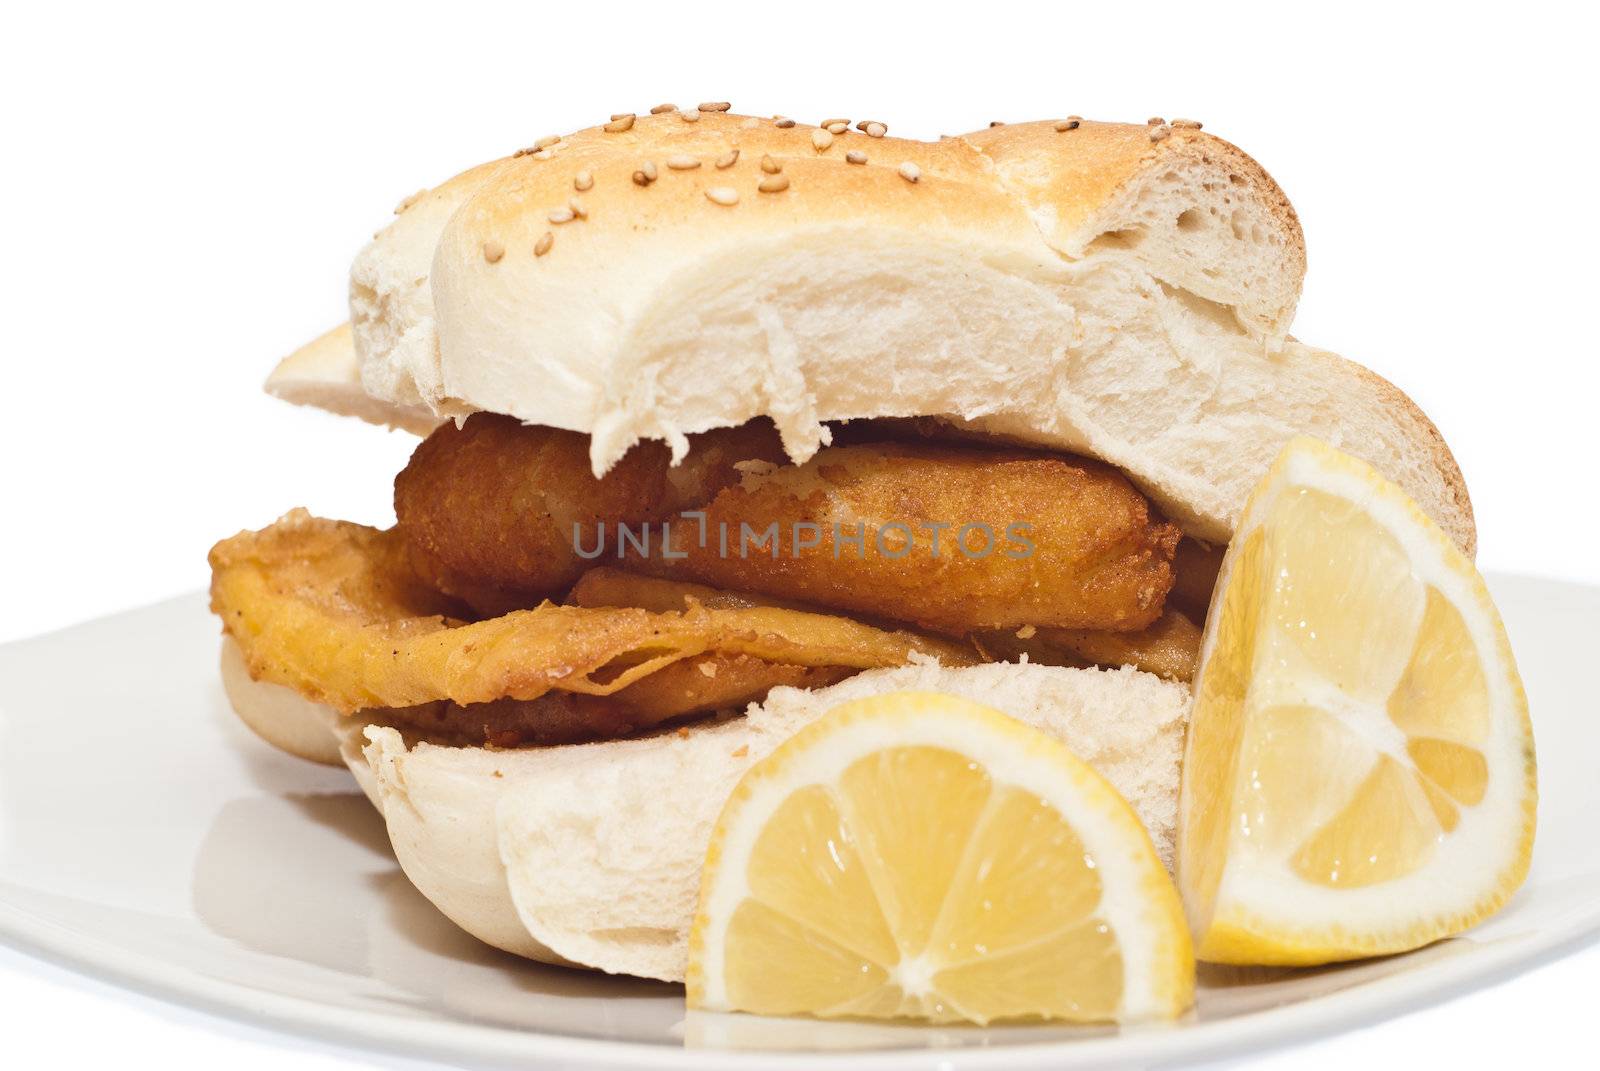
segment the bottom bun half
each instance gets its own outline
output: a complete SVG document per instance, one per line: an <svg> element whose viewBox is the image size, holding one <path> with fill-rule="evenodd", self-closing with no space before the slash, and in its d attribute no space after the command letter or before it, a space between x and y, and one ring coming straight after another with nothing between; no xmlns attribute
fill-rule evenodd
<svg viewBox="0 0 1600 1071"><path fill-rule="evenodd" d="M490 945L531 959L669 981L682 981L704 853L721 806L745 771L795 732L842 701L900 690L939 691L988 704L1063 741L1121 792L1144 822L1163 861L1171 865L1182 742L1190 699L1187 687L1132 670L1073 669L1001 663L946 669L931 662L868 672L814 692L780 686L743 715L640 738L509 751L408 741L397 729L343 717L278 685L251 681L231 640L224 645L223 674L228 697L244 722L270 743L313 761L344 761L383 815L397 859L411 882L453 922Z"/></svg>

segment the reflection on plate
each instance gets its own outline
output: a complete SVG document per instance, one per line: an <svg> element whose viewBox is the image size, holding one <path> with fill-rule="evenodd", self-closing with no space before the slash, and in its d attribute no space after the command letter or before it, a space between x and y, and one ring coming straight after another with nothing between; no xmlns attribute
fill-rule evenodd
<svg viewBox="0 0 1600 1071"><path fill-rule="evenodd" d="M551 1060L606 1067L762 1066L761 1053L826 1052L848 1066L1098 1066L1223 1053L1300 1039L1394 1014L1513 972L1600 931L1600 853L1584 822L1600 810L1600 786L1591 773L1600 727L1585 706L1586 640L1600 614L1600 589L1526 578L1491 578L1530 692L1541 763L1540 832L1530 881L1504 912L1474 932L1408 955L1318 970L1202 968L1196 1009L1177 1026L1128 1030L1042 1026L975 1028L769 1020L737 1015L685 1014L678 987L530 964L477 943L444 919L406 882L389 852L381 822L344 772L299 762L254 739L229 713L216 680L217 629L197 594L0 650L0 939L98 976L206 1009L314 1036L481 1066Z"/></svg>

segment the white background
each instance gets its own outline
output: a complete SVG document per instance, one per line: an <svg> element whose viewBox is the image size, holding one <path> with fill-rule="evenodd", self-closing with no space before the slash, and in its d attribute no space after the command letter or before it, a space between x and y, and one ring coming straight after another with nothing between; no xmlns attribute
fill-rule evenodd
<svg viewBox="0 0 1600 1071"><path fill-rule="evenodd" d="M1440 425L1467 475L1478 515L1482 567L1600 581L1600 506L1595 488L1597 215L1595 30L1572 5L1440 6L1161 5L724 3L529 5L491 10L462 3L55 8L8 14L0 39L0 286L4 315L0 347L0 641L202 587L209 543L300 504L320 513L382 523L409 439L268 400L257 387L275 360L344 317L344 276L352 255L405 194L529 142L667 100L731 99L740 112L883 117L897 134L927 137L977 128L996 118L1193 116L1258 157L1293 198L1307 232L1311 266L1295 334L1368 364L1406 389ZM59 1064L158 1062L173 1067L349 1066L351 1058L137 1000L0 950L0 1061L31 1049ZM1450 1058L1467 1065L1507 1065L1538 1045L1586 1040L1600 958L1593 949L1483 994L1267 1060L1263 1066L1326 1067Z"/></svg>

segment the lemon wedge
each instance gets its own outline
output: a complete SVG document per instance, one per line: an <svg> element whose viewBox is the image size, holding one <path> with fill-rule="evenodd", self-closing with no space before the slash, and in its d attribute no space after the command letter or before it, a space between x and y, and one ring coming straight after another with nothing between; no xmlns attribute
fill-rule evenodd
<svg viewBox="0 0 1600 1071"><path fill-rule="evenodd" d="M1034 1018L1119 1022L1174 1017L1192 1002L1195 964L1177 893L1137 816L1109 784L1057 741L992 709L947 694L899 693L844 703L794 736L748 772L729 798L710 841L690 947L687 990L690 1008L821 1017L916 1018L939 1022Z"/></svg>
<svg viewBox="0 0 1600 1071"><path fill-rule="evenodd" d="M1311 964L1409 950L1463 930L1497 910L1527 875L1534 833L1536 784L1533 738L1523 689L1501 620L1475 567L1402 491L1365 464L1314 439L1291 441L1252 495L1223 563L1201 651L1180 798L1178 877L1199 959L1232 964Z"/></svg>

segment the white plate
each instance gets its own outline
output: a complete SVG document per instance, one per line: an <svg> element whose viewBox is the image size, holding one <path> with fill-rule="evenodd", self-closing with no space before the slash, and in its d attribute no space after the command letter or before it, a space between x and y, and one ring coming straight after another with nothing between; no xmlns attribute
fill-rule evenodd
<svg viewBox="0 0 1600 1071"><path fill-rule="evenodd" d="M1540 758L1540 827L1531 878L1505 911L1472 933L1406 956L1316 971L1203 971L1196 1010L1176 1027L1119 1031L1050 1027L936 1029L686 1015L677 987L533 965L479 945L438 915L397 870L378 817L344 772L300 762L259 743L229 712L216 680L218 628L198 594L0 649L0 939L95 975L204 1009L347 1043L480 1065L544 1062L613 1067L749 1067L814 1062L820 1049L839 1067L1099 1066L1216 1055L1299 1039L1382 1018L1507 975L1580 943L1600 929L1600 849L1591 824L1600 810L1600 713L1588 697L1600 589L1521 577L1490 581L1507 621L1530 695Z"/></svg>

